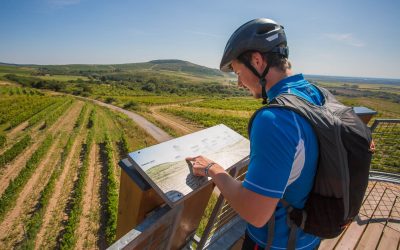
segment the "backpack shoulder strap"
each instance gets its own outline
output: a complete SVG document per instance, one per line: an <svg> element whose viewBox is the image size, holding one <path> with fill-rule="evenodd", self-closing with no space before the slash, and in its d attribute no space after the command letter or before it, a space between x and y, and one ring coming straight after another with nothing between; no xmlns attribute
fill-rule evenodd
<svg viewBox="0 0 400 250"><path fill-rule="evenodd" d="M267 105L262 107L255 111L249 121L248 126L248 137L250 138L252 124L255 118L260 111L270 108L282 108L289 109L304 117L310 121L310 110L317 110L324 107L325 104L329 102L337 102L334 96L327 90L321 87L313 85L316 89L317 88L324 97L324 103L322 106L318 106L311 103L307 100L294 94L286 93L281 94L275 98L270 101Z"/></svg>

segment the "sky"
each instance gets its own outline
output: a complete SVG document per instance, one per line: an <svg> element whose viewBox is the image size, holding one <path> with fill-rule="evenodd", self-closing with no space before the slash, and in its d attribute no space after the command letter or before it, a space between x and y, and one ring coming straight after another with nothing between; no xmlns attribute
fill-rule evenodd
<svg viewBox="0 0 400 250"><path fill-rule="evenodd" d="M231 34L241 25L250 20L261 17L273 19L285 27L294 72L307 74L391 78L400 78L400 0L282 0L278 1L262 0L139 0L0 0L0 62L24 64L112 64L142 62L158 59L180 59L212 68L218 68L224 48Z"/></svg>

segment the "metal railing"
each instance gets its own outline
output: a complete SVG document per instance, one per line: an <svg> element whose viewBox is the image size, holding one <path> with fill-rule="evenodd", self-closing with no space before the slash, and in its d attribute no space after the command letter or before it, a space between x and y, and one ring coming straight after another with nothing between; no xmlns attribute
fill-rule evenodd
<svg viewBox="0 0 400 250"><path fill-rule="evenodd" d="M370 129L371 129L376 149L372 159L370 175L371 180L387 181L400 184L400 119L376 119ZM229 205L225 200L222 195L220 195L215 205L206 227L199 241L194 241L197 245L196 249L214 249L213 244L219 240L223 235L233 227L239 218L237 214ZM247 169L245 168L230 173L237 179L243 180Z"/></svg>
<svg viewBox="0 0 400 250"><path fill-rule="evenodd" d="M371 127L372 132L376 150L373 156L371 164L370 179L373 180L380 180L394 182L400 184L400 119L376 119Z"/></svg>

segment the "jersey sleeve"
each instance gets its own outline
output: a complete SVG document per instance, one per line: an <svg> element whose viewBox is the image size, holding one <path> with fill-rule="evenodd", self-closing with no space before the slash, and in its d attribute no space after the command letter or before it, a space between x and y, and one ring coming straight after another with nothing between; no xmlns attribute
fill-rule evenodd
<svg viewBox="0 0 400 250"><path fill-rule="evenodd" d="M297 152L301 143L299 128L295 115L292 111L276 108L269 108L259 112L253 121L250 138L251 144L250 157L250 161L247 174L242 184L245 188L262 195L274 198L282 198L288 183Z"/></svg>

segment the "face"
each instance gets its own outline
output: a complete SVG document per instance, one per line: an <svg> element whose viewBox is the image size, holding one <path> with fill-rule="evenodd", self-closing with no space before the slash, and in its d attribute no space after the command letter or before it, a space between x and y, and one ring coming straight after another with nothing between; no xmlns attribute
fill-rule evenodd
<svg viewBox="0 0 400 250"><path fill-rule="evenodd" d="M238 78L238 85L239 87L243 87L249 90L252 94L254 98L261 98L261 87L259 83L258 82L259 80L244 64L237 60L233 60L231 65L233 70L237 76Z"/></svg>

